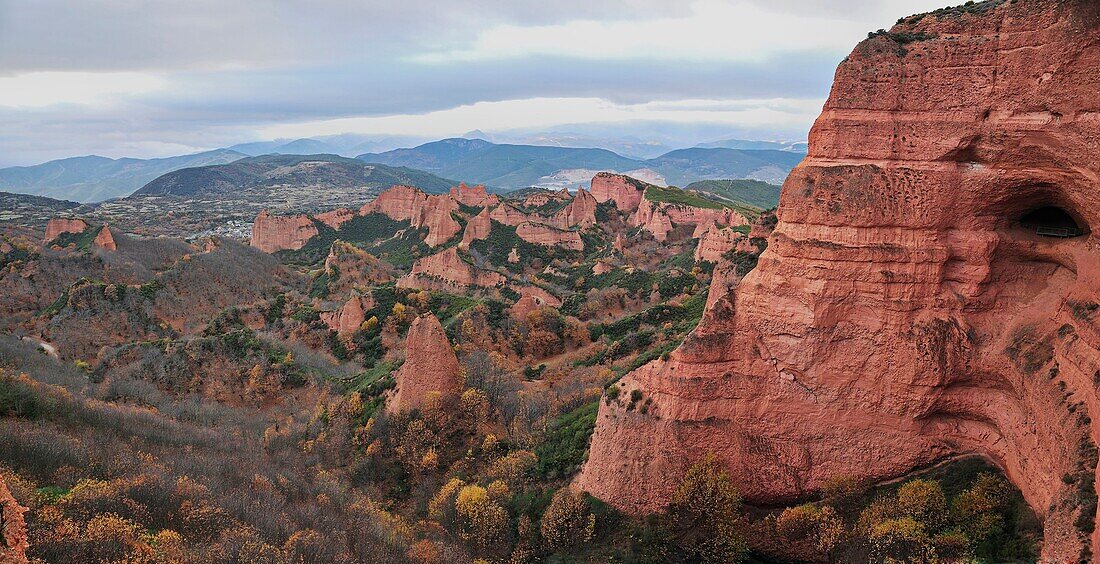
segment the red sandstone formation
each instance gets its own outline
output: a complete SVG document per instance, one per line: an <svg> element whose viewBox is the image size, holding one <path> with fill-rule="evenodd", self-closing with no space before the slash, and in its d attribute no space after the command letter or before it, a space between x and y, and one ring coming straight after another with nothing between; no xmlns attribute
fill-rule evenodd
<svg viewBox="0 0 1100 564"><path fill-rule="evenodd" d="M522 223L531 219L526 213L518 209L507 203L503 203L492 210L490 214L491 219L500 223L511 226L517 226Z"/></svg>
<svg viewBox="0 0 1100 564"><path fill-rule="evenodd" d="M578 231L560 229L539 223L529 222L522 222L516 228L516 233L518 237L531 243L547 246L554 246L572 250L583 250L583 242Z"/></svg>
<svg viewBox="0 0 1100 564"><path fill-rule="evenodd" d="M459 246L467 250L474 241L488 238L490 234L492 222L489 209L485 208L478 214L468 220L463 233L463 237Z"/></svg>
<svg viewBox="0 0 1100 564"><path fill-rule="evenodd" d="M455 398L461 390L462 378L457 357L438 319L430 313L416 318L409 329L406 341L406 360L396 375L396 389L387 404L387 411L394 413L427 408L436 400L446 402Z"/></svg>
<svg viewBox="0 0 1100 564"><path fill-rule="evenodd" d="M725 225L745 225L749 223L747 219L738 213L726 208L704 208L687 205L651 202L650 200L643 198L631 219L631 223L636 226L655 226L659 229L664 229L665 221L655 217L659 215L667 216L669 224L676 225L706 225L715 223Z"/></svg>
<svg viewBox="0 0 1100 564"><path fill-rule="evenodd" d="M560 192L540 191L528 195L523 201L523 206L527 208L536 208L546 204L552 201L566 201L570 199L570 197L567 193L564 197Z"/></svg>
<svg viewBox="0 0 1100 564"><path fill-rule="evenodd" d="M514 246L510 252L507 258L507 262L514 264L518 263L520 261L520 257L517 250Z"/></svg>
<svg viewBox="0 0 1100 564"><path fill-rule="evenodd" d="M600 203L613 200L620 211L629 212L635 211L642 199L645 187L645 183L636 180L624 175L602 172L596 174L591 181L591 195Z"/></svg>
<svg viewBox="0 0 1100 564"><path fill-rule="evenodd" d="M1090 522L1089 497L1075 494L1078 480L1095 489L1095 445L1100 428L1100 406L1095 377L1100 369L1100 259L1091 226L1100 226L1100 5L1091 0L1031 0L994 4L978 14L959 12L912 18L861 43L838 68L832 93L810 135L809 155L785 182L775 230L757 266L732 292L717 300L697 329L669 359L655 361L623 377L624 391L637 390L652 403L647 413L627 409L624 401L602 402L587 464L577 481L580 487L628 512L652 511L666 505L684 468L710 451L716 454L750 503L790 502L816 492L830 476L853 476L884 481L956 453L978 453L1001 466L1045 524L1044 562L1090 560L1097 538L1073 525L1082 512ZM1024 216L1046 205L1063 209L1086 234L1071 238L1044 237ZM1049 234L1059 227L1038 223Z"/></svg>
<svg viewBox="0 0 1100 564"><path fill-rule="evenodd" d="M541 288L536 286L525 286L518 289L522 297L509 309L513 316L517 318L523 318L528 314L542 307L550 307L557 308L562 305L562 301L552 294Z"/></svg>
<svg viewBox="0 0 1100 564"><path fill-rule="evenodd" d="M93 245L99 248L110 251L117 251L117 244L108 226L104 225L101 229L96 237L93 241Z"/></svg>
<svg viewBox="0 0 1100 564"><path fill-rule="evenodd" d="M745 238L742 234L729 228L719 228L712 224L699 238L699 242L694 254L695 261L717 262L723 254L733 249L739 240Z"/></svg>
<svg viewBox="0 0 1100 564"><path fill-rule="evenodd" d="M598 276L609 272L612 270L612 266L606 261L601 260L597 261L593 267L593 274Z"/></svg>
<svg viewBox="0 0 1100 564"><path fill-rule="evenodd" d="M54 240L62 234L67 233L79 234L88 228L88 224L84 220L76 218L53 218L48 221L43 241L44 243L48 243Z"/></svg>
<svg viewBox="0 0 1100 564"><path fill-rule="evenodd" d="M450 247L436 254L416 260L409 274L400 278L397 282L398 288L409 288L448 291L473 287L495 287L503 285L506 281L505 277L499 273L478 268L461 257L455 247Z"/></svg>
<svg viewBox="0 0 1100 564"><path fill-rule="evenodd" d="M579 188L577 193L566 207L561 210L552 218L550 223L560 228L568 228L576 226L583 228L594 226L596 222L595 213L597 205L597 201L589 192Z"/></svg>
<svg viewBox="0 0 1100 564"><path fill-rule="evenodd" d="M2 478L0 478L0 563L7 564L23 564L28 562L25 552L29 545L23 514L27 511L11 494Z"/></svg>
<svg viewBox="0 0 1100 564"><path fill-rule="evenodd" d="M257 216L252 227L251 246L267 253L272 253L282 250L296 250L302 248L308 240L318 234L318 230L312 219L307 215L273 216L266 210L262 210Z"/></svg>
<svg viewBox="0 0 1100 564"><path fill-rule="evenodd" d="M372 308L374 304L372 298L355 295L346 301L340 310L322 313L321 318L331 329L342 334L348 334L356 331L365 320L365 313Z"/></svg>
<svg viewBox="0 0 1100 564"><path fill-rule="evenodd" d="M646 216L646 219L636 225L642 227L647 231L653 235L654 239L660 242L664 242L667 238L668 233L674 228L667 214L661 213L654 213Z"/></svg>
<svg viewBox="0 0 1100 564"><path fill-rule="evenodd" d="M458 187L452 187L449 194L452 199L464 205L472 207L487 207L499 203L499 197L487 193L484 185L468 186L464 183L460 183Z"/></svg>
<svg viewBox="0 0 1100 564"><path fill-rule="evenodd" d="M413 228L428 228L428 233L424 242L430 247L436 247L449 240L460 231L461 227L450 214L458 211L457 202L448 195L427 195L416 187L398 185L391 188L380 194L377 199L363 206L360 211L361 216L371 213L382 213L395 220L409 220Z"/></svg>
<svg viewBox="0 0 1100 564"><path fill-rule="evenodd" d="M314 216L320 221L333 229L339 229L341 225L356 216L356 212L348 208L337 208L337 209L322 213Z"/></svg>

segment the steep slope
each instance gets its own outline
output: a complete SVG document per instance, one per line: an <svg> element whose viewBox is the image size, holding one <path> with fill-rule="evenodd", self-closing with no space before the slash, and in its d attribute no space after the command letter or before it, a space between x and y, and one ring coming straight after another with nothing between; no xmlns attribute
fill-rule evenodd
<svg viewBox="0 0 1100 564"><path fill-rule="evenodd" d="M139 159L129 158L113 159L97 156L76 157L57 160L33 166L0 169L0 190L19 193L31 194L81 202L95 202L128 195L159 176L180 169L230 163L244 157L242 153L224 149L188 155L154 159Z"/></svg>
<svg viewBox="0 0 1100 564"><path fill-rule="evenodd" d="M776 207L779 203L780 191L780 186L756 180L744 179L718 179L694 182L686 186L686 190L706 193L716 195L732 202L749 206L764 210Z"/></svg>
<svg viewBox="0 0 1100 564"><path fill-rule="evenodd" d="M263 189L283 185L345 188L358 187L380 188L396 184L414 184L431 193L445 193L454 183L420 171L405 168L365 164L361 161L332 155L265 155L240 160L230 164L182 169L159 177L135 192L134 196L172 195L177 196L215 195L245 189Z"/></svg>
<svg viewBox="0 0 1100 564"><path fill-rule="evenodd" d="M1100 267L1090 226L1100 225L1096 147L1100 140L1100 5L1088 0L984 2L911 18L860 43L839 67L830 97L811 133L809 155L785 183L776 228L757 267L731 292L719 298L691 337L666 360L656 360L622 379L617 397L601 404L589 458L577 485L620 508L643 513L666 505L685 466L713 452L750 502L771 504L804 498L838 475L884 481L958 453L977 453L1000 465L1044 521L1043 561L1091 561L1095 544L1097 436L1100 429L1096 374L1100 373ZM1057 206L1083 234L1066 238L1042 236L1063 228L1033 221L1033 210ZM622 397L647 398L648 412L630 410Z"/></svg>

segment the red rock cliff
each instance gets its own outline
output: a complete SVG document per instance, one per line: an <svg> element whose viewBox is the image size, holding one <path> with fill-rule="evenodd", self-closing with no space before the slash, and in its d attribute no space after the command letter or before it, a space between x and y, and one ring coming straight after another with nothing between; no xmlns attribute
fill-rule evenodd
<svg viewBox="0 0 1100 564"><path fill-rule="evenodd" d="M1095 445L1100 427L1096 374L1100 374L1100 240L1087 230L1100 224L1100 4L1090 0L1025 0L992 4L985 12L909 18L888 33L863 41L839 67L831 94L810 135L809 155L784 184L778 224L756 269L714 306L695 333L666 361L658 360L624 377L624 386L654 400L645 415L614 401L601 405L590 455L577 485L632 513L656 510L666 504L684 467L710 451L719 456L750 503L788 502L812 493L833 475L892 478L955 453L979 453L1001 466L1045 523L1044 560L1062 562L1090 556L1095 537L1078 531L1072 522L1090 507L1062 477L1095 488ZM1025 215L1047 205L1063 209L1087 233L1071 238L1043 237Z"/></svg>
<svg viewBox="0 0 1100 564"><path fill-rule="evenodd" d="M263 210L257 215L253 225L250 245L266 253L271 253L281 250L296 250L302 248L308 240L318 234L317 228L310 217L305 215L274 216Z"/></svg>
<svg viewBox="0 0 1100 564"><path fill-rule="evenodd" d="M11 494L2 478L0 478L0 563L9 564L20 564L28 562L25 552L28 547L28 538L23 515L28 509L21 506Z"/></svg>
<svg viewBox="0 0 1100 564"><path fill-rule="evenodd" d="M605 202L609 200L614 200L619 211L634 212L641 201L645 184L624 175L602 172L596 174L591 181L591 194L597 202Z"/></svg>
<svg viewBox="0 0 1100 564"><path fill-rule="evenodd" d="M77 234L81 233L88 228L88 224L84 220L76 218L53 218L48 221L45 234L43 240L44 243L49 243L64 233L72 233Z"/></svg>
<svg viewBox="0 0 1100 564"><path fill-rule="evenodd" d="M408 331L406 342L406 359L396 377L396 390L387 403L387 410L394 413L428 407L436 396L443 401L456 397L461 390L462 384L459 362L441 324L433 314L427 314L416 318Z"/></svg>

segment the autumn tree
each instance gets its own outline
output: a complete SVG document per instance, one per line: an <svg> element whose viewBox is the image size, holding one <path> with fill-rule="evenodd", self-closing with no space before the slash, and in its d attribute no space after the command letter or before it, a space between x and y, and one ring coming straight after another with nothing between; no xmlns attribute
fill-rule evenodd
<svg viewBox="0 0 1100 564"><path fill-rule="evenodd" d="M542 518L541 527L542 538L548 550L555 551L566 549L591 540L595 529L595 516L590 510L588 502L582 492L567 487L559 490L555 493Z"/></svg>
<svg viewBox="0 0 1100 564"><path fill-rule="evenodd" d="M679 538L679 543L688 558L696 562L738 562L744 557L747 547L736 530L741 499L728 474L721 469L718 459L712 453L688 469L674 494L669 513Z"/></svg>
<svg viewBox="0 0 1100 564"><path fill-rule="evenodd" d="M490 499L488 492L485 488L471 484L463 487L456 498L455 505L456 512L463 522L463 537L480 549L487 549L504 538L506 533L509 520L508 514L504 507Z"/></svg>

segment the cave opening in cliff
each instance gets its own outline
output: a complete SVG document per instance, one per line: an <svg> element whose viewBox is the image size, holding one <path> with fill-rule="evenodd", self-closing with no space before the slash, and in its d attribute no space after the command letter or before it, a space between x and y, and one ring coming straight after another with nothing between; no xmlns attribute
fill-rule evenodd
<svg viewBox="0 0 1100 564"><path fill-rule="evenodd" d="M1043 206L1030 211L1020 218L1020 225L1027 230L1033 230L1037 235L1060 238L1066 238L1084 235L1088 231L1085 226L1064 209L1054 206Z"/></svg>

